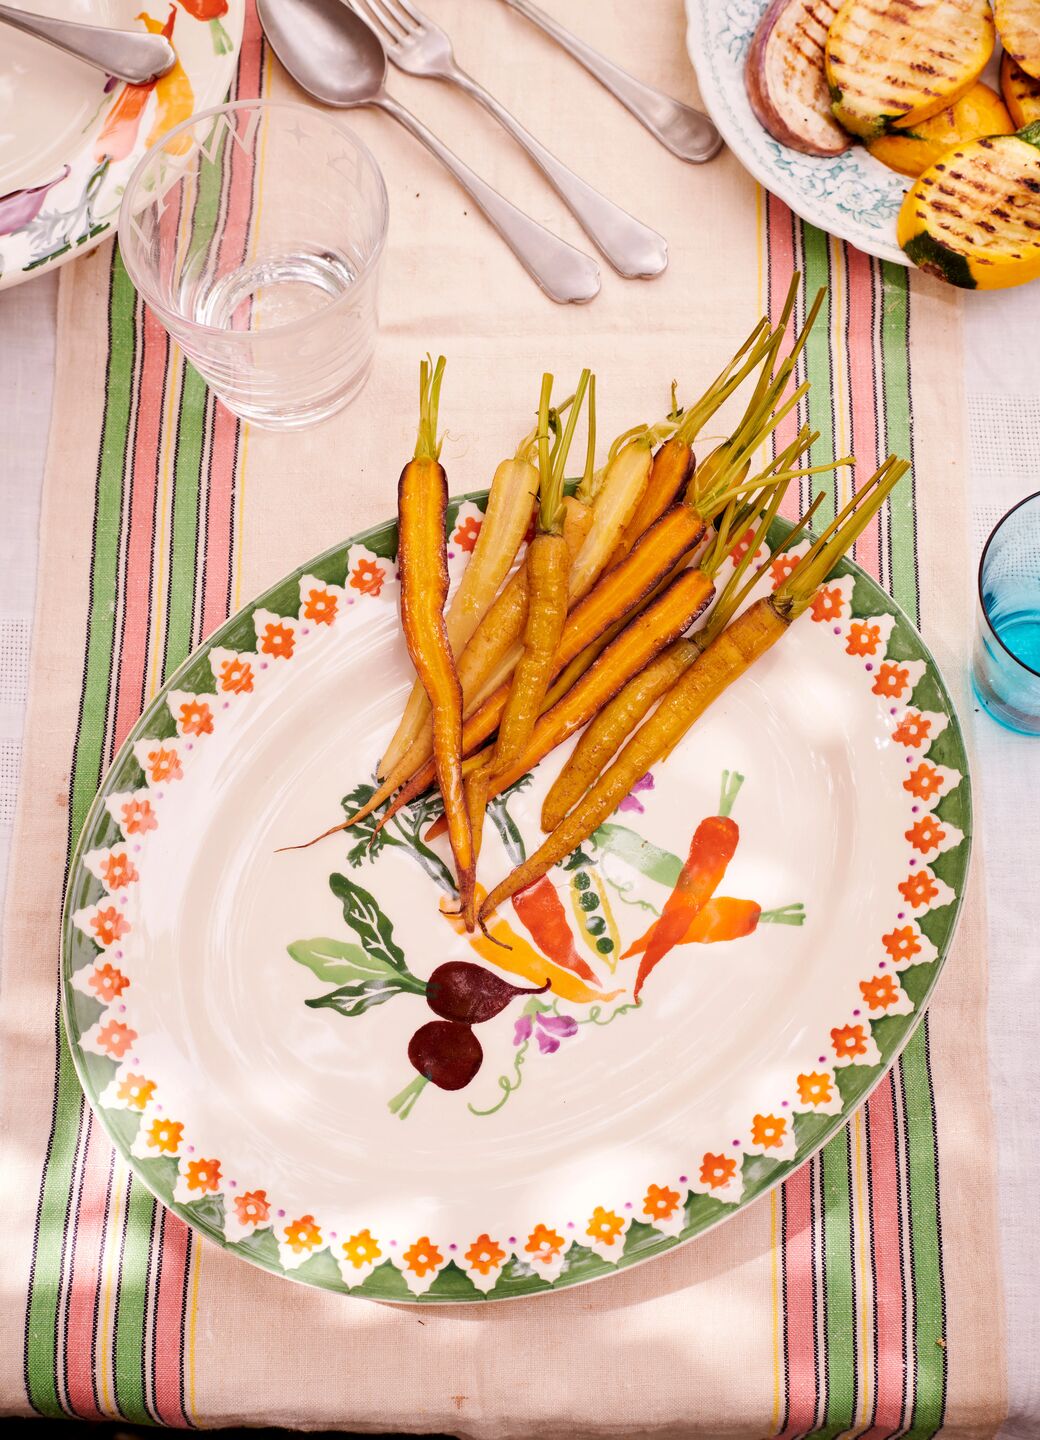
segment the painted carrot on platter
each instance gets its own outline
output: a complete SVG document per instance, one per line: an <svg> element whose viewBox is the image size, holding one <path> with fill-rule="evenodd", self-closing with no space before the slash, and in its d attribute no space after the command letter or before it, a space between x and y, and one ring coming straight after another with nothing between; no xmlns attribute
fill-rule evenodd
<svg viewBox="0 0 1040 1440"><path fill-rule="evenodd" d="M800 902L771 910L765 910L755 901L728 896L712 896L695 915L678 944L707 944L725 942L743 938L753 933L762 924L774 924L801 926L805 920L804 908ZM627 954L643 953L648 937L644 936L630 946Z"/></svg>
<svg viewBox="0 0 1040 1440"><path fill-rule="evenodd" d="M547 981L554 995L577 1004L590 1004L614 999L621 991L602 992L599 988L586 982L583 978L544 956L501 917L496 917L484 932L476 931L467 936L469 945L483 959L499 969L521 977L536 985L540 985ZM465 928L461 915L444 909L445 917L458 934L465 934ZM477 887L478 904L483 896L483 889Z"/></svg>
<svg viewBox="0 0 1040 1440"><path fill-rule="evenodd" d="M445 806L463 919L467 929L473 929L475 866L471 831L462 785L462 695L443 615L449 585L444 520L447 501L447 478L439 462L440 446L437 434L439 396L445 362L442 356L433 367L427 360L420 366L420 418L414 457L403 469L398 486L398 523L401 619L408 651L431 705L433 720L434 763Z"/></svg>
<svg viewBox="0 0 1040 1440"><path fill-rule="evenodd" d="M547 876L513 898L513 907L518 917L546 956L591 984L599 985L598 977L578 951L564 905L555 887Z"/></svg>
<svg viewBox="0 0 1040 1440"><path fill-rule="evenodd" d="M621 956L622 960L641 951L642 956L632 996L638 999L643 985L653 970L675 945L681 943L691 923L718 887L735 852L739 838L739 827L729 814L742 784L744 776L726 771L723 775L719 808L717 814L702 821L695 830L684 865L660 916L642 937Z"/></svg>

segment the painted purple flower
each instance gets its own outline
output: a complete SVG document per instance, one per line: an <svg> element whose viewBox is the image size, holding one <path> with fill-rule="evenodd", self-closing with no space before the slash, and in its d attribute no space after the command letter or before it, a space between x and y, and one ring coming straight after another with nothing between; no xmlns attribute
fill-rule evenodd
<svg viewBox="0 0 1040 1440"><path fill-rule="evenodd" d="M518 1046L530 1039L532 1032L532 1018L528 1013L524 1013L515 1021L513 1045Z"/></svg>
<svg viewBox="0 0 1040 1440"><path fill-rule="evenodd" d="M561 1041L574 1035L578 1028L577 1021L571 1016L538 1013L536 1017L537 1025L536 1035L540 1051L546 1054L555 1053L559 1048Z"/></svg>
<svg viewBox="0 0 1040 1440"><path fill-rule="evenodd" d="M652 772L648 772L633 784L631 792L622 799L618 807L622 811L634 811L638 813L644 813L645 807L636 797L640 791L653 790L655 784Z"/></svg>

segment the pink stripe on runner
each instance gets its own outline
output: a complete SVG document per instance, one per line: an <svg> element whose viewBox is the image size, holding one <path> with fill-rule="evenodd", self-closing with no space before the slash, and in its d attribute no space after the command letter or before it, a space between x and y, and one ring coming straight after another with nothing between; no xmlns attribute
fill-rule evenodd
<svg viewBox="0 0 1040 1440"><path fill-rule="evenodd" d="M163 388L169 345L165 330L146 307L139 337L142 348L136 433L134 439L124 579L123 613L113 745L117 749L140 715L144 697L144 683L148 649L155 513L156 479L162 416Z"/></svg>
<svg viewBox="0 0 1040 1440"><path fill-rule="evenodd" d="M848 286L848 357L851 406L851 450L858 460L855 474L857 489L876 470L878 450L878 423L875 381L874 312L874 267L870 257L848 245L846 249ZM873 576L878 576L879 562L878 529L873 523L859 540L855 553L857 561Z"/></svg>
<svg viewBox="0 0 1040 1440"><path fill-rule="evenodd" d="M781 1436L791 1437L809 1432L814 1427L817 1403L817 1381L814 1336L815 1283L812 1249L812 1217L811 1200L815 1161L797 1171L783 1186L784 1200L785 1328L787 1366L787 1421Z"/></svg>
<svg viewBox="0 0 1040 1440"><path fill-rule="evenodd" d="M100 1283L103 1236L112 1160L110 1143L95 1124L91 1124L85 1157L81 1191L75 1218L76 1230L65 1333L65 1359L68 1401L74 1415L87 1420L106 1419L95 1400L95 1321Z"/></svg>
<svg viewBox="0 0 1040 1440"><path fill-rule="evenodd" d="M906 1315L903 1277L900 1261L900 1241L899 1184L893 1102L893 1077L888 1075L868 1103L866 1114L870 1141L871 1219L876 1296L875 1317L877 1356L875 1419L863 1440L878 1440L895 1432L901 1424L904 1403L905 1373Z"/></svg>
<svg viewBox="0 0 1040 1440"><path fill-rule="evenodd" d="M204 638L226 619L230 605L234 483L239 427L238 422L219 402L215 406L206 511L205 589L202 602L202 633ZM238 146L233 148L225 230L218 261L221 270L241 261L248 243L253 197L254 166L248 155ZM238 73L238 100L258 97L262 83L262 37L253 0L249 0Z"/></svg>

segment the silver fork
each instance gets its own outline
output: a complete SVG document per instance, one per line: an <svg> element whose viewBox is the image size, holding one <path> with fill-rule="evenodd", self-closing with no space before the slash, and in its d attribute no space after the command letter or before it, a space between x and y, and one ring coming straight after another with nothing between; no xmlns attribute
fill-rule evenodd
<svg viewBox="0 0 1040 1440"><path fill-rule="evenodd" d="M544 147L497 99L457 64L448 34L408 0L348 0L352 7L378 29L392 63L409 74L444 80L454 84L482 104L528 154L611 265L623 276L646 278L662 273L667 264L667 245L663 237L593 188Z"/></svg>

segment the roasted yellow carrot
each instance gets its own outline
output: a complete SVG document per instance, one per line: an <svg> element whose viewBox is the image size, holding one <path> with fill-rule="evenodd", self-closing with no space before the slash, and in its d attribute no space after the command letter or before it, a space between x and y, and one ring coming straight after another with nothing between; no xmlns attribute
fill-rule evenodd
<svg viewBox="0 0 1040 1440"><path fill-rule="evenodd" d="M483 521L467 567L445 614L446 633L454 655L458 657L494 600L520 548L530 522L538 486L538 473L533 463L536 436L533 432L520 443L514 456L501 462L493 477ZM410 694L402 719L382 759L377 772L381 779L390 773L421 732L430 707L418 681Z"/></svg>
<svg viewBox="0 0 1040 1440"><path fill-rule="evenodd" d="M564 512L563 501L564 468L589 379L588 369L581 375L564 431L551 454L549 439L549 413L553 376L543 375L539 409L538 442L539 482L536 532L528 546L524 564L527 575L528 602L522 640L522 653L514 670L499 724L497 744L487 766L467 779L467 808L473 829L475 857L480 851L486 783L511 766L528 742L543 703L553 672L554 662L567 614L570 557L563 531Z"/></svg>
<svg viewBox="0 0 1040 1440"><path fill-rule="evenodd" d="M631 790L634 783L676 745L705 710L785 634L792 622L808 608L819 585L876 514L887 495L909 467L892 457L824 532L793 572L770 597L757 601L739 615L709 645L660 702L656 710L629 741L619 757L546 841L487 896L477 917L482 925L502 902L535 881L589 837Z"/></svg>
<svg viewBox="0 0 1040 1440"><path fill-rule="evenodd" d="M398 487L398 516L401 619L407 648L432 708L434 763L445 806L462 913L467 929L473 928L475 870L470 823L465 804L461 770L462 748L462 695L443 615L448 586L444 516L447 503L447 479L439 460L440 446L437 429L440 389L445 361L442 356L434 367L424 360L420 370L420 418L414 458L402 470Z"/></svg>

